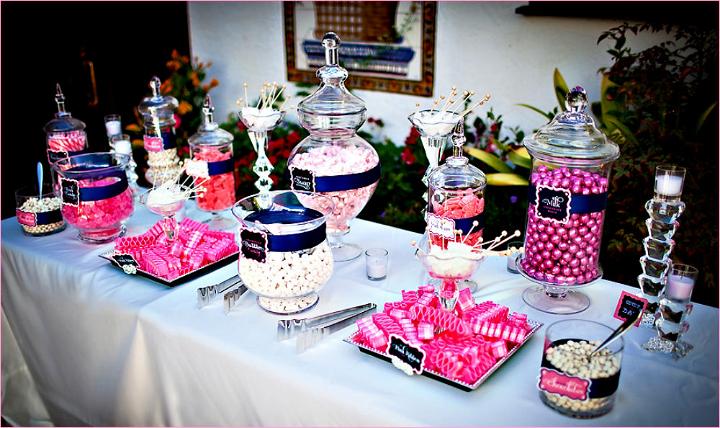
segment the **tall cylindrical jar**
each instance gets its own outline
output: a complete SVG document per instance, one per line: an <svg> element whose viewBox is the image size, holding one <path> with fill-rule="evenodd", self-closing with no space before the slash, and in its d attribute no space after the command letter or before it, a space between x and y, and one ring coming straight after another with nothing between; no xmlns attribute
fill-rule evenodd
<svg viewBox="0 0 720 428"><path fill-rule="evenodd" d="M177 153L177 147L175 129L176 122L174 116L174 112L178 106L177 100L171 96L162 96L160 90L161 83L158 77L152 77L150 84L153 96L144 98L137 109L143 117L145 133L143 137L144 146L148 154L148 169L145 175L146 179L152 184L159 184L170 178L177 176L180 170L179 159Z"/></svg>
<svg viewBox="0 0 720 428"><path fill-rule="evenodd" d="M206 170L206 174L195 178L195 185L203 188L196 198L197 205L200 210L213 213L211 228L218 229L227 229L235 224L234 220L218 215L222 212L229 210L235 202L235 188L233 152L233 134L220 128L213 118L214 109L209 94L205 100L202 111L202 123L197 132L189 138L192 160L200 163Z"/></svg>
<svg viewBox="0 0 720 428"><path fill-rule="evenodd" d="M529 278L543 285L548 296L564 296L570 288L592 282L600 278L602 273L599 263L602 232L608 193L608 183L612 162L619 157L619 147L597 129L593 120L587 113L587 97L583 88L577 87L568 92L565 110L523 142L532 158L524 254L519 264L520 271Z"/></svg>
<svg viewBox="0 0 720 428"><path fill-rule="evenodd" d="M356 134L357 129L365 122L366 108L364 102L346 89L344 83L348 76L348 71L340 66L338 54L340 43L339 37L333 33L327 33L322 42L325 48L326 64L318 70L317 75L322 81L321 87L298 104L298 116L303 127L311 134L294 148L288 160L288 166L292 189L320 193L328 196L334 205L334 210L327 220L327 227L335 261L345 261L360 256L361 250L357 245L342 243L342 236L349 232L351 222L362 210L376 189L380 176L380 162L376 151L370 144Z"/></svg>

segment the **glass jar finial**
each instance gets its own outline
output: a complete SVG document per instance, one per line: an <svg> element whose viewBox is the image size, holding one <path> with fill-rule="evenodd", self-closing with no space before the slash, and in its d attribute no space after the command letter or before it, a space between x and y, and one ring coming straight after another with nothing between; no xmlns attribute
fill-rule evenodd
<svg viewBox="0 0 720 428"><path fill-rule="evenodd" d="M154 76L151 80L149 85L152 91L152 98L156 98L160 97L160 91L161 83L160 79L156 76Z"/></svg>
<svg viewBox="0 0 720 428"><path fill-rule="evenodd" d="M57 104L58 111L57 116L62 116L67 115L67 113L65 109L65 98L60 85L59 83L56 83L56 91L55 100Z"/></svg>
<svg viewBox="0 0 720 428"><path fill-rule="evenodd" d="M570 90L566 96L566 109L573 113L584 113L587 107L588 100L586 91L580 86L576 86Z"/></svg>

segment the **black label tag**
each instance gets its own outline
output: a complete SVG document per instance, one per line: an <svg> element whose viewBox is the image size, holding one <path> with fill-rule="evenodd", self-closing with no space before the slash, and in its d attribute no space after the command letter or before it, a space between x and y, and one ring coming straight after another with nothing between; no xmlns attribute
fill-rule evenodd
<svg viewBox="0 0 720 428"><path fill-rule="evenodd" d="M535 208L536 216L541 218L558 222L564 224L569 220L570 214L571 192L568 190L545 186L536 186L536 201Z"/></svg>
<svg viewBox="0 0 720 428"><path fill-rule="evenodd" d="M139 267L139 265L132 255L128 254L117 254L112 256L112 259L121 267L128 265L131 266Z"/></svg>
<svg viewBox="0 0 720 428"><path fill-rule="evenodd" d="M67 151L54 151L48 150L47 153L49 163L52 164L59 160L64 159L68 159L69 155Z"/></svg>
<svg viewBox="0 0 720 428"><path fill-rule="evenodd" d="M410 367L414 373L421 374L423 370L425 352L421 349L415 348L404 341L401 337L394 335L390 335L390 343L388 344L387 353L392 357L396 358Z"/></svg>
<svg viewBox="0 0 720 428"><path fill-rule="evenodd" d="M257 261L261 263L265 263L268 250L267 245L267 235L260 231L253 231L243 228L240 229L241 252L242 256L249 259Z"/></svg>
<svg viewBox="0 0 720 428"><path fill-rule="evenodd" d="M77 180L62 178L60 180L61 186L62 203L75 206L79 206L80 200L79 184Z"/></svg>
<svg viewBox="0 0 720 428"><path fill-rule="evenodd" d="M634 324L638 327L642 318L638 316L644 309L648 303L646 299L632 294L625 291L622 291L621 295L615 310L614 318L624 321L632 319L638 319Z"/></svg>
<svg viewBox="0 0 720 428"><path fill-rule="evenodd" d="M315 177L313 171L298 168L290 167L290 185L292 190L296 190L314 192L315 190Z"/></svg>

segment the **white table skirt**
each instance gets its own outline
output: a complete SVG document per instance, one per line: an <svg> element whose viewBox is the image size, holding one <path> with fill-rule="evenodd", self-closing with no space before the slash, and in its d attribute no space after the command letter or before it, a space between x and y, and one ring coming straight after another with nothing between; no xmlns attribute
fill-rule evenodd
<svg viewBox="0 0 720 428"><path fill-rule="evenodd" d="M684 359L674 362L669 356L647 353L639 347L654 333L639 328L627 334L619 392L614 410L609 415L589 420L576 420L558 414L540 403L536 386L545 328L549 323L569 317L544 314L524 304L520 294L531 282L505 271L505 258L489 257L474 276L481 286L475 298L495 300L546 325L477 391L464 392L425 377L409 377L384 362L359 352L356 348L342 342L355 328L349 327L302 354L295 354L294 342L275 342L275 323L280 317L261 311L251 293L245 295L236 311L225 317L219 301L201 310L196 309L196 289L232 276L237 271L234 264L172 289L143 278L128 276L97 256L113 245L91 246L75 239L73 230L42 238L23 237L14 218L2 221L3 416L20 424L157 425L393 425L718 425L718 310L696 304L686 339L697 347ZM337 264L332 278L320 293L321 301L307 316L362 303L399 300L398 290L417 288L423 273L408 244L419 235L358 219L347 239L364 247L381 246L391 251L389 278L379 284L365 279L363 259ZM575 317L617 325L611 314L622 290L637 292L634 288L604 280L583 290L592 300L591 308ZM141 233L158 218L139 208L129 223L129 234Z"/></svg>

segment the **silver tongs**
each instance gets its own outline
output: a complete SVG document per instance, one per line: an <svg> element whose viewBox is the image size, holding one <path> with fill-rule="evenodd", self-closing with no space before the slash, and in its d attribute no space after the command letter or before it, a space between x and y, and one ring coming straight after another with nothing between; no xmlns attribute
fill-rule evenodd
<svg viewBox="0 0 720 428"><path fill-rule="evenodd" d="M338 321L341 321L358 313L363 313L370 309L375 309L376 305L372 303L360 305L312 317L301 319L288 319L278 320L277 329L277 340L281 341L289 339L310 328L322 326Z"/></svg>
<svg viewBox="0 0 720 428"><path fill-rule="evenodd" d="M217 284L199 288L197 290L197 304L198 308L202 308L208 305L219 295L230 289L239 283L241 284L242 282L238 275L232 277Z"/></svg>

